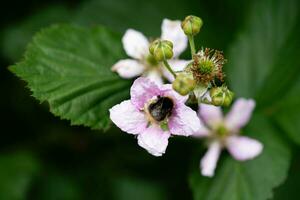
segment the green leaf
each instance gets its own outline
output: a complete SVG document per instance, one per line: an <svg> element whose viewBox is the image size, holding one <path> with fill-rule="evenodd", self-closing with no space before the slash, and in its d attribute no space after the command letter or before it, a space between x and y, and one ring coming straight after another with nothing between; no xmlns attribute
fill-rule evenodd
<svg viewBox="0 0 300 200"><path fill-rule="evenodd" d="M228 76L233 90L238 96L249 97L254 97L259 91L260 95L258 97L266 95L267 89L263 87L266 83L268 78L272 78L274 76L273 72L277 73L277 77L283 78L291 76L295 76L295 70L298 69L298 61L293 58L295 58L294 54L298 53L297 49L295 53L290 49L294 49L297 42L292 40L296 32L295 30L299 25L297 20L299 16L299 1L295 0L289 0L285 1L277 0L262 0L260 1L255 1L251 9L243 30L238 36L237 40L233 44L229 50L228 65ZM268 87L268 90L273 90L278 84L282 88L286 87L286 82L282 82L282 79L277 79L277 82L272 81L271 87ZM269 97L265 99L270 100L270 96L274 98L271 91ZM278 68L286 68L283 74L282 70L278 70ZM287 49L292 55L286 53Z"/></svg>
<svg viewBox="0 0 300 200"><path fill-rule="evenodd" d="M193 1L190 0L189 3L177 0L171 0L159 1L161 0L144 1L142 5L139 0L113 0L109 1L103 0L92 0L83 3L76 16L75 21L82 25L87 25L102 24L120 32L125 32L125 30L129 28L133 28L141 31L144 33L149 34L149 36L155 37L160 35L161 29L160 29L162 20L165 18L183 19L185 15L189 12L198 11L193 5ZM170 6L172 4L176 4L176 7ZM153 14L155 11L155 15Z"/></svg>
<svg viewBox="0 0 300 200"><path fill-rule="evenodd" d="M89 0L82 3L71 11L63 6L56 5L38 10L30 16L22 20L3 29L0 39L0 50L4 57L12 61L18 60L25 50L27 44L35 33L42 28L54 23L70 22L86 26L94 26L100 24L104 25L123 34L127 28L134 28L142 32L151 37L158 37L161 33L160 27L163 18L176 19L182 19L187 15L192 13L201 16L207 26L201 30L201 37L195 39L200 42L196 46L212 46L221 49L230 41L233 34L236 22L240 19L239 14L244 12L245 2L234 3L225 1L218 2L219 7L215 7L214 2L209 2L205 1L201 2L194 0L183 1L177 0L168 0L162 1L158 0L146 1L141 4L139 0L112 0L108 1L104 0ZM232 15L226 15L229 11ZM221 38L219 32L223 32ZM220 24L220 17L222 20Z"/></svg>
<svg viewBox="0 0 300 200"><path fill-rule="evenodd" d="M251 133L250 137L257 139L264 144L263 154L253 160L243 162L235 161L229 155L223 160L219 160L215 177L211 178L207 178L200 175L199 169L194 166L195 170L190 177L190 182L194 195L194 200L264 200L272 197L272 189L280 185L285 179L289 166L290 156L290 152L286 145L278 138L276 130L272 128L263 116L255 115L252 120L249 127L244 131L247 133Z"/></svg>
<svg viewBox="0 0 300 200"><path fill-rule="evenodd" d="M102 24L109 27L114 30L124 33L126 29L133 28L142 32L149 37L159 37L161 33L161 24L163 19L166 18L174 20L182 20L186 16L192 14L200 16L203 20L206 27L201 29L201 36L198 37L196 45L199 49L203 45L214 46L222 49L231 38L233 34L230 33L234 31L233 26L238 17L231 16L237 13L231 12L231 15L227 15L231 8L238 5L231 6L229 2L222 1L218 2L218 7L215 6L215 2L192 0L183 1L179 0L157 0L145 1L141 4L140 0L109 0L91 0L83 3L75 16L75 22L85 26L88 25ZM244 10L240 7L244 7L243 2L238 4L239 11ZM223 34L220 36L220 31ZM220 24L220 18L222 19Z"/></svg>
<svg viewBox="0 0 300 200"><path fill-rule="evenodd" d="M34 14L15 24L11 25L5 29L1 34L2 35L0 44L1 46L0 50L4 57L11 61L15 61L21 58L25 50L26 45L30 42L34 34L42 28L50 25L53 23L69 22L71 18L71 13L66 7L62 6L54 5L56 6L50 6L46 8L37 10Z"/></svg>
<svg viewBox="0 0 300 200"><path fill-rule="evenodd" d="M110 124L108 113L108 109L122 100L128 97L130 82L120 79L119 76L111 71L111 66L118 60L124 57L121 43L120 36L109 31L102 27L97 27L90 29L85 29L80 27L67 25L56 25L43 30L34 37L33 41L29 46L26 53L24 61L10 68L15 74L27 82L30 89L33 93L33 96L42 102L47 101L50 106L50 110L54 115L59 116L63 119L71 120L71 125L83 125L88 126L94 129L107 129Z"/></svg>
<svg viewBox="0 0 300 200"><path fill-rule="evenodd" d="M300 145L300 114L299 116L300 110L300 103L299 99L300 89L300 79L299 77L297 84L293 86L286 96L282 98L280 98L280 101L272 108L271 112L274 113L274 117L276 121L287 133L290 138L299 145Z"/></svg>
<svg viewBox="0 0 300 200"><path fill-rule="evenodd" d="M17 200L26 199L27 193L30 188L32 180L37 174L40 166L38 162L31 154L22 152L24 153L17 153L1 154L0 157L0 199Z"/></svg>
<svg viewBox="0 0 300 200"><path fill-rule="evenodd" d="M287 199L288 196L288 200L298 200L299 198L300 193L299 189L300 181L300 172L299 167L300 159L299 154L300 156L299 148L298 151L294 152L294 154L291 166L289 171L289 175L287 179L284 184L283 184L274 191L274 196L273 200L280 200Z"/></svg>
<svg viewBox="0 0 300 200"><path fill-rule="evenodd" d="M299 34L300 30L300 19L297 26L296 30L290 39L288 44L281 56L285 58L280 61L276 62L277 70L272 73L268 79L262 90L263 91L259 93L258 97L267 108L265 110L270 116L274 117L276 121L292 140L294 142L300 145L300 123L299 125L300 117L300 103L299 99L300 89L300 80L299 76L300 70L299 48L300 40Z"/></svg>

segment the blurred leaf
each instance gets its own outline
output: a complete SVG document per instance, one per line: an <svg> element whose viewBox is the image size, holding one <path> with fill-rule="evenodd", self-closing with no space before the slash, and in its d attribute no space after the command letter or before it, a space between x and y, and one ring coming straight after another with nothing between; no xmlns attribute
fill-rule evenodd
<svg viewBox="0 0 300 200"><path fill-rule="evenodd" d="M300 31L300 19L298 19L298 22L293 30L290 35L282 49L279 57L275 58L274 65L274 69L268 76L264 84L256 96L257 99L259 99L259 106L263 107L271 107L283 98L289 91L297 81L299 79L300 67L300 62L299 55L300 57L299 49L300 39L299 35Z"/></svg>
<svg viewBox="0 0 300 200"><path fill-rule="evenodd" d="M39 163L31 154L27 153L23 153L16 153L4 154L0 155L0 199L7 200L17 200L26 199L26 196L31 184L33 178L37 173L39 169Z"/></svg>
<svg viewBox="0 0 300 200"><path fill-rule="evenodd" d="M91 25L102 24L110 27L118 31L123 32L129 28L134 28L142 31L154 37L160 36L160 28L161 22L164 18L171 17L182 18L187 10L188 4L181 2L177 2L180 4L180 8L167 6L169 2L163 2L155 0L151 1L143 1L142 5L141 2L137 0L113 0L109 1L101 0L92 0L84 3L79 11L77 15L77 20L79 24L86 25ZM155 12L155 15L152 14Z"/></svg>
<svg viewBox="0 0 300 200"><path fill-rule="evenodd" d="M81 193L81 189L77 183L64 175L65 174L58 174L50 173L39 183L37 192L34 193L34 198L32 199L43 200L77 200L82 199Z"/></svg>
<svg viewBox="0 0 300 200"><path fill-rule="evenodd" d="M55 6L50 6L46 8L36 11L36 13L29 17L25 18L25 20L6 28L2 33L1 44L0 48L2 52L3 56L11 61L15 61L20 59L25 50L25 48L32 38L33 35L42 28L48 26L53 23L68 22L70 21L71 17L70 18L71 13L68 9L62 6L57 5Z"/></svg>
<svg viewBox="0 0 300 200"><path fill-rule="evenodd" d="M18 60L25 50L25 48L35 32L53 23L70 22L85 26L104 25L114 30L124 33L127 28L134 28L141 31L147 35L154 38L159 36L161 23L163 18L176 19L183 19L186 15L193 14L201 16L205 23L205 28L202 29L201 36L196 38L197 46L208 46L220 49L225 48L233 35L238 20L240 15L246 6L246 1L236 2L229 0L219 0L212 2L192 0L185 1L173 0L159 1L161 0L144 1L142 5L139 0L112 0L108 1L104 0L91 0L85 1L72 12L62 6L51 6L44 9L38 10L32 15L19 22L8 27L2 32L2 47L1 47L3 55L11 61ZM219 32L222 32L221 38ZM215 4L219 5L217 8Z"/></svg>
<svg viewBox="0 0 300 200"><path fill-rule="evenodd" d="M218 164L216 174L214 178L207 178L200 175L199 169L197 169L190 175L190 182L194 195L194 199L199 200L264 200L272 197L272 189L278 186L285 180L289 166L290 156L290 152L286 145L276 136L276 130L272 128L266 119L259 115L255 115L245 132L250 133L250 137L256 138L264 144L263 154L253 160L244 162L235 161L229 156L220 162Z"/></svg>
<svg viewBox="0 0 300 200"><path fill-rule="evenodd" d="M46 101L49 103L51 112L63 119L69 119L73 125L83 125L88 126L94 129L107 129L110 124L108 113L108 109L128 96L130 82L121 79L111 71L111 67L118 59L122 58L123 52L120 41L120 36L113 33L102 27L96 27L92 29L86 29L74 26L66 25L57 25L43 30L35 36L26 53L24 61L10 68L15 74L27 82L34 96L41 101Z"/></svg>
<svg viewBox="0 0 300 200"><path fill-rule="evenodd" d="M208 45L217 48L223 48L231 38L233 34L235 22L238 18L234 14L238 13L236 12L227 11L233 7L231 0L219 0L212 2L207 1L191 0L182 1L178 0L159 0L143 1L142 3L138 0L109 0L92 0L84 2L79 8L75 18L75 22L84 25L93 25L102 24L109 27L114 30L124 33L126 29L133 28L140 31L153 38L161 36L161 23L164 18L168 18L174 20L182 20L186 16L192 14L200 16L204 21L204 26L199 37L197 37L197 47ZM242 11L245 3L243 2L235 2L234 4L239 6L240 11ZM223 34L220 36L220 31Z"/></svg>
<svg viewBox="0 0 300 200"><path fill-rule="evenodd" d="M119 177L114 183L114 198L112 199L119 200L141 200L139 199L148 200L162 200L166 199L166 195L161 185L157 184L147 181L144 180L131 177L132 178Z"/></svg>
<svg viewBox="0 0 300 200"><path fill-rule="evenodd" d="M274 196L273 200L281 200L289 198L287 199L290 200L297 200L299 199L299 195L300 175L300 165L299 148L298 151L294 152L294 156L291 167L289 173L289 175L287 179L284 184L283 184L274 191Z"/></svg>
<svg viewBox="0 0 300 200"><path fill-rule="evenodd" d="M298 62L295 58L295 54L299 51L294 52L291 50L292 56L285 54L286 50L295 48L295 41L291 41L296 27L297 27L297 19L299 11L299 6L297 0L289 0L285 1L277 0L263 0L259 1L255 1L251 9L243 31L239 34L237 39L230 48L228 62L228 76L230 80L233 91L237 93L238 96L253 97L260 89L263 96L268 91L263 87L266 82L266 78L274 72L280 74L277 76L283 75L281 70L276 69L279 68L289 68L290 70L284 71L284 76L294 75ZM274 86L267 88L272 91L281 81L279 78ZM280 62L280 66L276 64Z"/></svg>
<svg viewBox="0 0 300 200"><path fill-rule="evenodd" d="M270 75L270 76L258 97L262 101L264 101L264 105L267 107L266 112L275 118L277 122L287 133L293 141L300 145L300 123L300 103L299 99L300 95L300 76L299 78L300 68L299 49L300 39L299 35L300 31L300 20L298 20L298 23L295 29L293 36L288 42L288 44L281 56L285 58L280 61L276 62L275 66L278 66L276 71ZM273 102L272 104L269 102Z"/></svg>
<svg viewBox="0 0 300 200"><path fill-rule="evenodd" d="M292 87L292 88L285 97L281 98L279 98L280 100L276 106L275 104L274 110L270 110L275 114L274 116L278 124L286 131L293 141L300 145L300 99L299 101L300 93L300 79L299 77L297 84Z"/></svg>

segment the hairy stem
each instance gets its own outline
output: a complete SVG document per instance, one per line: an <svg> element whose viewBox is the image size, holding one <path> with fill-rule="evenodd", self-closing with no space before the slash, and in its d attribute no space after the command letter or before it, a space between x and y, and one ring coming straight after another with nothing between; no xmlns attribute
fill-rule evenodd
<svg viewBox="0 0 300 200"><path fill-rule="evenodd" d="M176 74L175 73L172 69L168 62L166 61L168 60L164 60L163 62L168 71L175 77L173 78L176 78Z"/></svg>
<svg viewBox="0 0 300 200"><path fill-rule="evenodd" d="M188 36L189 43L191 51L191 52L192 58L193 56L196 52L194 40L194 38L191 34L190 36Z"/></svg>

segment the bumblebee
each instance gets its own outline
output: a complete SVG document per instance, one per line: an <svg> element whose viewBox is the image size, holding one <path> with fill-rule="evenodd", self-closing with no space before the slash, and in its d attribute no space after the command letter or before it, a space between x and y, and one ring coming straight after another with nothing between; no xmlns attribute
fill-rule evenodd
<svg viewBox="0 0 300 200"><path fill-rule="evenodd" d="M157 100L149 105L148 108L150 114L156 121L160 122L164 120L167 117L171 115L174 105L173 100L168 97L164 97L158 96Z"/></svg>

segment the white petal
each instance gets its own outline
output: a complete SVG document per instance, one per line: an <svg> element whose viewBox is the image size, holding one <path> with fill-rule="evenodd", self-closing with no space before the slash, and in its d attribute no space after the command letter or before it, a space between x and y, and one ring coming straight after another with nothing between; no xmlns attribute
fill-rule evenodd
<svg viewBox="0 0 300 200"><path fill-rule="evenodd" d="M164 84L163 83L162 77L159 71L154 69L155 70L149 70L145 75L145 76L155 83L160 86Z"/></svg>
<svg viewBox="0 0 300 200"><path fill-rule="evenodd" d="M254 139L248 138L250 137L240 136L232 136L227 139L226 144L227 148L230 153L236 160L240 160L242 161L251 159L257 156L261 153L263 149L263 144L258 141Z"/></svg>
<svg viewBox="0 0 300 200"><path fill-rule="evenodd" d="M149 43L147 39L142 33L132 29L128 29L125 33L122 39L123 46L128 56L138 59L143 59L146 55L147 57L148 53Z"/></svg>
<svg viewBox="0 0 300 200"><path fill-rule="evenodd" d="M173 49L175 59L177 57L186 49L188 40L186 36L181 28L181 21L178 20L174 21L168 19L164 19L162 23L162 28L161 26L162 32L161 38L166 40L170 40L173 44Z"/></svg>
<svg viewBox="0 0 300 200"><path fill-rule="evenodd" d="M223 120L223 116L221 108L216 106L204 104L203 103L199 105L199 110L198 114L200 118L204 120L205 123L211 127L214 127L220 124Z"/></svg>
<svg viewBox="0 0 300 200"><path fill-rule="evenodd" d="M211 135L211 133L204 124L202 120L200 118L200 129L192 135L192 137L199 138L207 137Z"/></svg>
<svg viewBox="0 0 300 200"><path fill-rule="evenodd" d="M169 118L169 122L168 124L170 132L174 135L180 135L185 136L194 135L201 136L205 136L210 133L209 132L206 127L202 124L200 120L197 116L196 112L189 107L183 104L177 104L175 109L173 109L171 117Z"/></svg>
<svg viewBox="0 0 300 200"><path fill-rule="evenodd" d="M122 131L133 134L138 134L145 130L147 126L147 121L145 116L143 112L141 112L136 108L134 106L129 99L121 103L114 106L109 110L110 114L110 118L116 126L118 126Z"/></svg>
<svg viewBox="0 0 300 200"><path fill-rule="evenodd" d="M158 86L154 82L149 79L145 77L140 77L136 79L131 87L130 91L131 101L133 105L140 110L144 108L145 104L153 97L161 94L161 92Z"/></svg>
<svg viewBox="0 0 300 200"><path fill-rule="evenodd" d="M237 130L246 125L250 119L252 112L255 106L255 101L251 99L248 100L243 98L240 98L235 102L230 111L227 115L225 119L225 121L226 127L230 129L231 130Z"/></svg>
<svg viewBox="0 0 300 200"><path fill-rule="evenodd" d="M139 62L135 60L131 59L125 59L119 61L115 64L113 65L112 70L112 71L116 71L121 77L127 79L135 77L140 75L144 72L145 68L146 67Z"/></svg>
<svg viewBox="0 0 300 200"><path fill-rule="evenodd" d="M173 71L176 72L182 71L189 63L191 61L185 60L176 59L172 59L168 61ZM169 82L173 82L174 81L174 77L163 65L162 67L162 71L164 76Z"/></svg>
<svg viewBox="0 0 300 200"><path fill-rule="evenodd" d="M206 101L211 102L212 100L210 94L210 93L206 87L206 90L202 88L198 94L195 93L195 89L194 92L197 98L201 97L202 102L203 101Z"/></svg>
<svg viewBox="0 0 300 200"><path fill-rule="evenodd" d="M200 99L201 101L205 99L206 97L207 99L207 101L210 101L210 98L208 98L204 95L207 95L207 93L209 97L208 90L208 86L206 86L203 84L199 84L194 88L194 92L193 90L195 96L198 100L198 103Z"/></svg>
<svg viewBox="0 0 300 200"><path fill-rule="evenodd" d="M169 132L163 132L161 128L156 126L151 126L148 128L142 133L138 135L138 144L145 149L151 154L155 156L160 156L165 153L168 143L168 139L170 136Z"/></svg>
<svg viewBox="0 0 300 200"><path fill-rule="evenodd" d="M204 176L213 177L214 175L215 170L221 151L221 146L219 142L215 141L216 142L211 143L208 150L200 162L201 174Z"/></svg>

